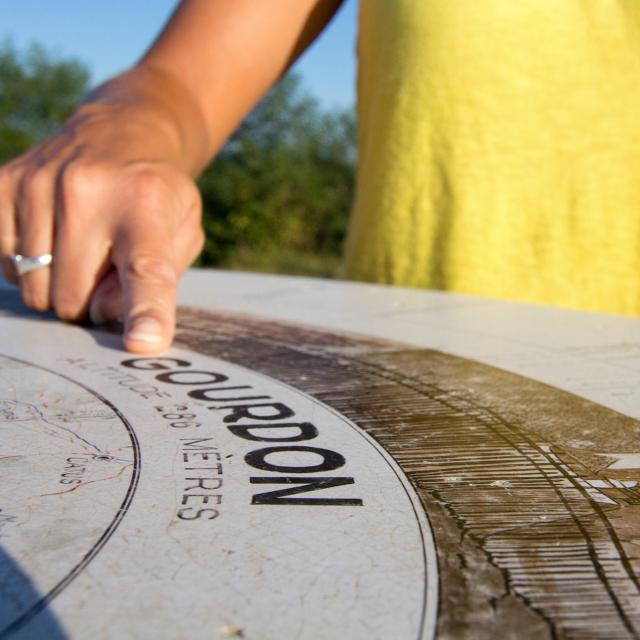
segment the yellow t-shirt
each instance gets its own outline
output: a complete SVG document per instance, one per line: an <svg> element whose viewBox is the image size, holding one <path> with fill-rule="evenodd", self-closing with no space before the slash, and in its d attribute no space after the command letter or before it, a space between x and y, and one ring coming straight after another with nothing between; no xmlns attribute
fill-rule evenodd
<svg viewBox="0 0 640 640"><path fill-rule="evenodd" d="M636 0L361 0L358 91L361 130L358 187L347 245L347 276L353 278L485 295L494 297L634 315L640 314L640 2Z"/></svg>

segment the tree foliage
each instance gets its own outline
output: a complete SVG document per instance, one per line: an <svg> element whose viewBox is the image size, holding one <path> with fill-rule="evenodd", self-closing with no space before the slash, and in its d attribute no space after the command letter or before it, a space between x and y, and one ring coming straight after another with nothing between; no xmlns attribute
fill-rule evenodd
<svg viewBox="0 0 640 640"><path fill-rule="evenodd" d="M204 222L207 239L201 263L251 269L323 275L333 275L337 271L354 185L356 126L352 112L323 112L316 101L303 91L299 77L288 74L259 104L235 133L199 181L205 210Z"/></svg>
<svg viewBox="0 0 640 640"><path fill-rule="evenodd" d="M37 142L54 133L72 112L74 107L88 89L89 74L85 66L75 59L56 58L36 44L21 55L6 41L0 48L0 162L4 162L21 153Z"/></svg>

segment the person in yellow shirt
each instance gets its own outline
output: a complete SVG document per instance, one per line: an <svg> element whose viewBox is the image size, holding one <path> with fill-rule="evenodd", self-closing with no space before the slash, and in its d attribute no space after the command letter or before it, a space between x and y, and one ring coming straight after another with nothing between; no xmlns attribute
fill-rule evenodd
<svg viewBox="0 0 640 640"><path fill-rule="evenodd" d="M640 3L628 0L464 0L417 2L413 0L363 1L359 45L359 116L362 134L359 156L359 184L348 244L347 262L349 277L630 315L640 315Z"/></svg>
<svg viewBox="0 0 640 640"><path fill-rule="evenodd" d="M640 123L636 114L640 89L640 5L631 0L362 0L360 11L358 98L360 133L358 185L346 251L347 277L634 315L640 312ZM249 110L328 23L341 0L183 0L165 30L144 57L131 69L93 91L58 135L0 169L0 254L7 277L19 282L25 303L38 311L53 308L62 319L125 317L124 345L134 352L153 352L167 347L173 336L176 279L201 250L200 201L193 180Z"/></svg>

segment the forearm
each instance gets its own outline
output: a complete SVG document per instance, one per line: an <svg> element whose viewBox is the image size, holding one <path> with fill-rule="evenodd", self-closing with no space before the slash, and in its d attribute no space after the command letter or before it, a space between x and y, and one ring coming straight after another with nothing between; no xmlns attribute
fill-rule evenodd
<svg viewBox="0 0 640 640"><path fill-rule="evenodd" d="M120 104L136 103L142 118L160 134L150 145L162 145L162 151L193 176L203 168L253 106L322 30L343 0L183 0L164 30L139 63L130 71L115 78L96 90L88 99L84 108L102 104L107 108Z"/></svg>

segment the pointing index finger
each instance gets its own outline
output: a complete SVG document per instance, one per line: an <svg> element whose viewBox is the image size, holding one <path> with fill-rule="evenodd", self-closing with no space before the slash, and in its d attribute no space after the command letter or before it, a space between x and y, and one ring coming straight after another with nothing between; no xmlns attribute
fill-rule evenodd
<svg viewBox="0 0 640 640"><path fill-rule="evenodd" d="M169 347L173 338L175 325L176 290L177 274L172 253L172 244L167 230L162 228L160 224L143 224L144 220L148 223L150 219L146 216L138 223L128 224L117 239L113 249L113 256L122 288L125 320L124 343L127 350L139 353L156 353Z"/></svg>
<svg viewBox="0 0 640 640"><path fill-rule="evenodd" d="M133 176L129 175L117 192L118 196L114 205L121 212L112 231L113 241L111 259L117 271L122 294L122 305L125 321L124 344L128 350L140 353L156 353L170 346L175 331L176 289L178 276L195 256L194 250L201 246L201 232L199 224L200 202L198 191L191 178L168 167L155 167L142 170L138 168Z"/></svg>

